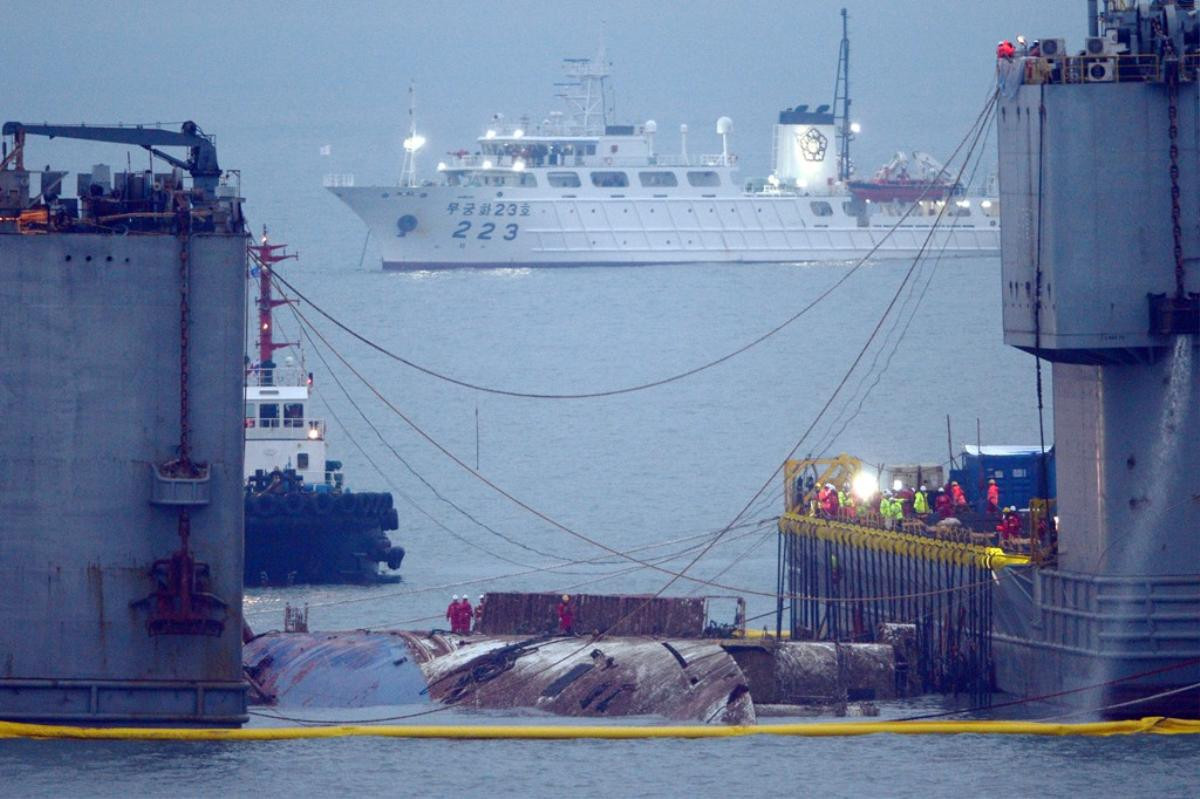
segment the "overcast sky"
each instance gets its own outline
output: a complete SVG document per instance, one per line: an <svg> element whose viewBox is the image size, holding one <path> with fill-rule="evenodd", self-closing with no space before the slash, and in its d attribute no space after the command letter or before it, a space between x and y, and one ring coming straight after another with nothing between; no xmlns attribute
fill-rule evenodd
<svg viewBox="0 0 1200 799"><path fill-rule="evenodd" d="M690 124L692 152L718 150L713 121L722 114L734 118L733 149L743 155L744 173L761 174L769 167L770 127L780 107L832 101L842 5L850 9L853 115L864 127L855 153L860 170L872 170L896 149L950 150L978 110L991 83L995 44L1000 37L1061 35L1080 45L1085 32L1085 0L846 0L638 2L317 2L92 2L7 0L0 30L0 113L5 119L104 122L197 121L243 160L257 157L255 143L311 152L313 143L332 144L343 166L376 180L394 181L409 80L417 82L420 127L430 141L429 160L470 143L493 112L541 118L558 103L552 96L562 57L594 54L602 35L612 64L618 121L658 121L660 151L677 152L679 123Z"/></svg>

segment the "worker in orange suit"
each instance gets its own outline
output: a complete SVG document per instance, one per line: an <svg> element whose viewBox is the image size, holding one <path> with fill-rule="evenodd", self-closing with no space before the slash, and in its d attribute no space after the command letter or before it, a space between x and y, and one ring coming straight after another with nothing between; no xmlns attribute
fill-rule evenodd
<svg viewBox="0 0 1200 799"><path fill-rule="evenodd" d="M450 624L450 631L456 634L459 630L459 595L453 595L452 599L447 608L445 616Z"/></svg>
<svg viewBox="0 0 1200 799"><path fill-rule="evenodd" d="M968 503L964 491L957 481L952 481L951 484L950 492L956 512L962 511L968 509Z"/></svg>
<svg viewBox="0 0 1200 799"><path fill-rule="evenodd" d="M999 512L999 489L995 479L990 479L988 483L987 494L987 510L990 514Z"/></svg>

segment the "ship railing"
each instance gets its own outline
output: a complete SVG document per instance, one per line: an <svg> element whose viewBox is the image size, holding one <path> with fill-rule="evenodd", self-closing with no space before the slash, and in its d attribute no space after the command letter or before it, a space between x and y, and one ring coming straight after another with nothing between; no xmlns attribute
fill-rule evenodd
<svg viewBox="0 0 1200 799"><path fill-rule="evenodd" d="M273 438L305 439L317 441L325 439L326 424L324 420L309 418L289 418L244 416L244 425L249 435L253 436L257 433L268 433Z"/></svg>
<svg viewBox="0 0 1200 799"><path fill-rule="evenodd" d="M737 163L737 157L731 154L728 159L722 154L702 154L698 155L656 155L649 157L650 165L677 167L723 166L731 166ZM642 159L638 163L644 164L646 160Z"/></svg>
<svg viewBox="0 0 1200 799"><path fill-rule="evenodd" d="M730 155L727 160L723 154L626 156L610 155L572 155L559 157L557 163L551 163L548 158L530 159L506 155L465 155L455 157L451 163L451 169L512 169L517 161L523 162L526 167L547 168L577 168L602 169L608 167L641 168L658 166L665 167L713 167L732 166L736 164L736 156Z"/></svg>
<svg viewBox="0 0 1200 799"><path fill-rule="evenodd" d="M859 507L841 508L831 515L816 509L804 510L795 505L787 507L786 512L796 516L842 522L872 529L892 531L936 540L995 547L1014 554L1037 555L1042 562L1052 558L1052 543L1035 513L1021 516L1021 530L1014 536L1003 534L996 529L1003 517L1000 513L959 510L952 516L941 519L933 513L922 516L908 515L898 519L884 517L879 511ZM1035 528L1043 529L1040 538ZM1046 518L1044 512L1040 518Z"/></svg>
<svg viewBox="0 0 1200 799"><path fill-rule="evenodd" d="M274 386L293 387L311 385L310 376L301 365L285 365L272 367L251 366L246 369L245 378L245 384L250 387L270 387Z"/></svg>
<svg viewBox="0 0 1200 799"><path fill-rule="evenodd" d="M1165 68L1168 62L1156 54L1105 54L1101 55L1081 55L1057 58L1041 57L1026 57L1020 60L1020 65L1023 70L1023 82L1027 84L1132 83L1160 82L1165 80ZM1188 54L1178 60L1181 78L1194 81L1200 68L1200 54Z"/></svg>

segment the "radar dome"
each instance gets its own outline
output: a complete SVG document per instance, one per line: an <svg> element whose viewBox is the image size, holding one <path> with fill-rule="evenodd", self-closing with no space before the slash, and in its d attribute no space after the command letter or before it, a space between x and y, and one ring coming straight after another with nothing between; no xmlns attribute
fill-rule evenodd
<svg viewBox="0 0 1200 799"><path fill-rule="evenodd" d="M732 120L726 116L722 116L717 120L716 127L716 131L718 135L724 135L729 133L732 128Z"/></svg>
<svg viewBox="0 0 1200 799"><path fill-rule="evenodd" d="M644 131L647 133L652 134L657 131L657 123L653 120L647 120L644 125Z"/></svg>

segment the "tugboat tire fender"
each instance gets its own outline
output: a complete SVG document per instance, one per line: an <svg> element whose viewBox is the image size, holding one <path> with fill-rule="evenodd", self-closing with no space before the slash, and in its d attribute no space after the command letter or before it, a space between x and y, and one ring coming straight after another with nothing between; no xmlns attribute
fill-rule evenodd
<svg viewBox="0 0 1200 799"><path fill-rule="evenodd" d="M314 493L311 498L311 503L313 512L318 515L327 515L334 510L335 500L333 496L327 493Z"/></svg>
<svg viewBox="0 0 1200 799"><path fill-rule="evenodd" d="M274 515L277 510L277 504L275 496L268 494L263 494L254 498L254 502L257 515L268 517Z"/></svg>
<svg viewBox="0 0 1200 799"><path fill-rule="evenodd" d="M389 530L397 530L399 526L398 523L398 511L394 508L390 508L382 515L381 524L381 528L386 531Z"/></svg>
<svg viewBox="0 0 1200 799"><path fill-rule="evenodd" d="M346 493L341 495L336 498L334 508L339 514L350 514L354 512L357 504L357 499L356 495Z"/></svg>
<svg viewBox="0 0 1200 799"><path fill-rule="evenodd" d="M291 492L283 496L283 509L288 515L297 516L303 514L306 508L307 503L304 494L297 492Z"/></svg>

